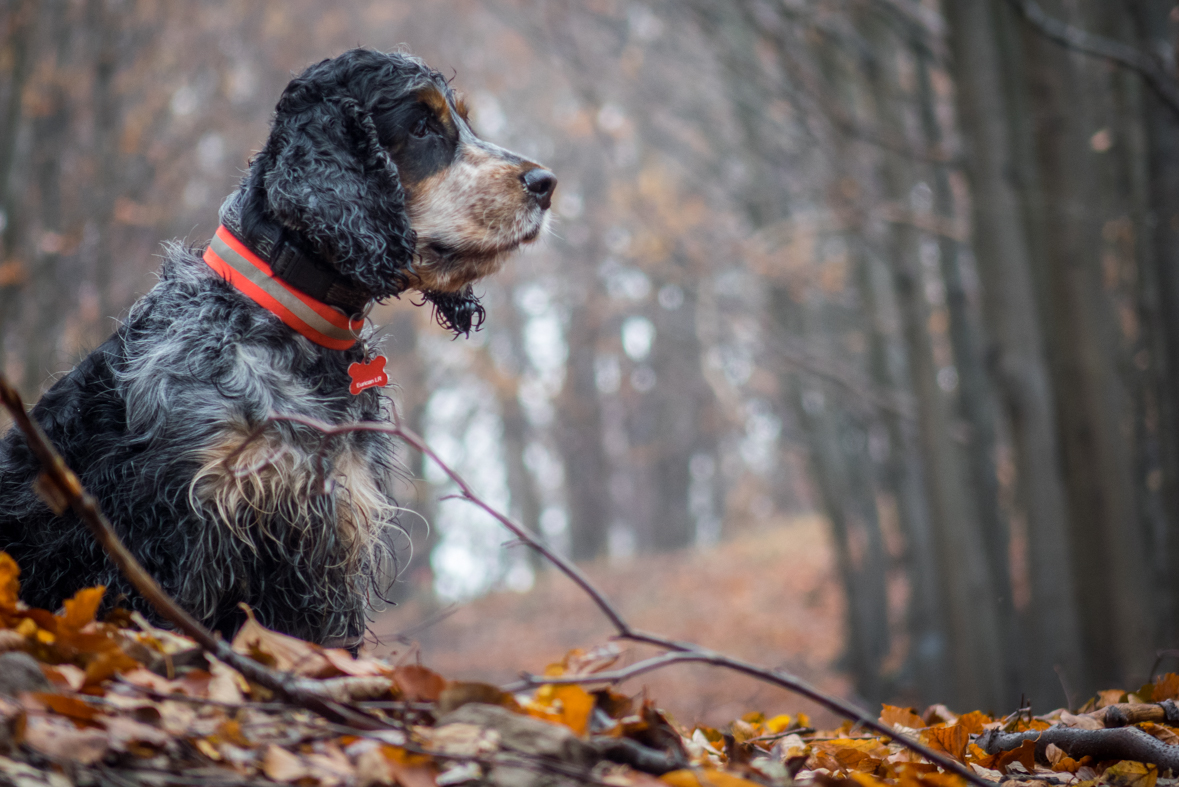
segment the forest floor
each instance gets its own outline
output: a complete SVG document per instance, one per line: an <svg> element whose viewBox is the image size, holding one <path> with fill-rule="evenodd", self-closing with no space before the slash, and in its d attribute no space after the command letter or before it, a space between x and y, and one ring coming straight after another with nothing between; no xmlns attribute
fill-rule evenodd
<svg viewBox="0 0 1179 787"><path fill-rule="evenodd" d="M847 696L851 685L833 666L842 649L843 599L830 546L821 519L809 516L745 534L712 548L584 565L588 577L636 628L707 647L769 667L782 668L838 696ZM421 664L452 679L507 684L523 670L538 672L573 648L588 648L608 642L612 626L577 586L556 571L547 571L528 592L501 591L455 606L446 618L412 634L420 646ZM810 702L741 675L703 665L679 665L630 681L621 690L636 695L645 685L649 697L683 724L720 726L748 711L759 710L769 714L805 712L821 725L835 718ZM440 610L412 601L385 612L372 628L386 641L437 616ZM654 654L656 650L628 645L626 663Z"/></svg>

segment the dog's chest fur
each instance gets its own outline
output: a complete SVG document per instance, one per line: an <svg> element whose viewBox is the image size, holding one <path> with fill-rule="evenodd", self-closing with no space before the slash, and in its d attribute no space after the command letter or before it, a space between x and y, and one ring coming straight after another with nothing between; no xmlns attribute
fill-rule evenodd
<svg viewBox="0 0 1179 787"><path fill-rule="evenodd" d="M382 433L358 432L329 437L301 424L269 422L271 414L302 416L333 424L388 420L388 401L373 390L350 394L348 364L363 359L362 343L348 351L329 350L295 335L276 318L231 288L189 250L171 247L158 285L138 303L117 333L45 395L33 412L85 485L99 500L122 538L160 583L197 617L230 633L240 620L239 602L250 604L263 622L282 621L287 632L319 642L355 637L363 632L365 601L392 554L387 533L396 511L390 488L395 467L392 438ZM31 490L34 466L20 437L10 432L0 453L0 547L44 575L24 577L28 602L52 608L77 590L78 577L100 579L149 613L71 513L56 518Z"/></svg>

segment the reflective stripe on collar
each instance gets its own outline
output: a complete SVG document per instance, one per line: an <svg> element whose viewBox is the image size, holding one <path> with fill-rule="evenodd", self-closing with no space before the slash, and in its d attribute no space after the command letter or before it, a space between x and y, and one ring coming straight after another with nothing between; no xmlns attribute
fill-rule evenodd
<svg viewBox="0 0 1179 787"><path fill-rule="evenodd" d="M353 347L364 324L363 318L351 319L338 310L314 299L290 286L275 276L270 266L255 254L223 225L218 229L204 255L204 261L215 271L248 297L277 316L281 321L311 341L331 349L344 350Z"/></svg>

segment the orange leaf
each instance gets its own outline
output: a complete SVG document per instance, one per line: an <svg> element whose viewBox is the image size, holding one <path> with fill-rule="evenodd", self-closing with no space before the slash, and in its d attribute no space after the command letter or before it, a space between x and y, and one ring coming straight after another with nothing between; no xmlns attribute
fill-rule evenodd
<svg viewBox="0 0 1179 787"><path fill-rule="evenodd" d="M574 685L565 685L558 688L555 692L555 696L562 704L561 716L563 723L579 735L584 735L588 729L589 719L594 706L594 698L580 686Z"/></svg>
<svg viewBox="0 0 1179 787"><path fill-rule="evenodd" d="M1156 679L1153 685L1151 700L1154 702L1161 702L1168 699L1175 700L1179 700L1179 675L1172 673L1168 673Z"/></svg>
<svg viewBox="0 0 1179 787"><path fill-rule="evenodd" d="M912 708L905 708L884 704L880 718L881 723L891 726L898 725L913 729L920 729L926 727L926 723L915 712Z"/></svg>
<svg viewBox="0 0 1179 787"><path fill-rule="evenodd" d="M5 552L0 552L0 608L7 612L15 612L19 594L19 579L20 570L14 559Z"/></svg>
<svg viewBox="0 0 1179 787"><path fill-rule="evenodd" d="M1026 740L1017 748L998 753L995 757L992 765L986 766L1005 773L1007 765L1018 760L1029 772L1034 772L1035 762L1035 740Z"/></svg>
<svg viewBox="0 0 1179 787"><path fill-rule="evenodd" d="M862 787L887 787L886 783L875 777L867 773L859 772L849 773L849 778L855 781Z"/></svg>
<svg viewBox="0 0 1179 787"><path fill-rule="evenodd" d="M964 728L970 734L981 734L984 730L984 726L994 721L990 716L978 711L974 711L963 715L958 718L957 725Z"/></svg>
<svg viewBox="0 0 1179 787"><path fill-rule="evenodd" d="M105 590L105 586L98 586L78 591L73 598L63 602L64 612L58 619L58 636L66 636L78 632L87 625L94 621Z"/></svg>
<svg viewBox="0 0 1179 787"><path fill-rule="evenodd" d="M33 696L56 714L67 717L74 721L83 723L89 726L97 726L94 722L100 714L95 707L79 699L48 692L36 692Z"/></svg>
<svg viewBox="0 0 1179 787"><path fill-rule="evenodd" d="M969 734L966 728L958 724L946 727L933 727L923 730L921 737L936 751L944 752L956 760L963 761L967 746L969 742Z"/></svg>
<svg viewBox="0 0 1179 787"><path fill-rule="evenodd" d="M666 773L658 778L664 782L675 787L761 787L757 782L746 780L728 773L712 769L703 769L699 771L684 769Z"/></svg>

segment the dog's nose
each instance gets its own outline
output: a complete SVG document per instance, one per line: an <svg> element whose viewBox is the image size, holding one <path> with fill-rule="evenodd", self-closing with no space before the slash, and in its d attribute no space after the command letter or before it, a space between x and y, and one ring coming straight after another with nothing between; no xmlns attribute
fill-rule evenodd
<svg viewBox="0 0 1179 787"><path fill-rule="evenodd" d="M527 191L535 198L542 209L548 209L551 205L551 198L557 183L557 179L553 173L543 168L535 168L524 173L521 177Z"/></svg>

